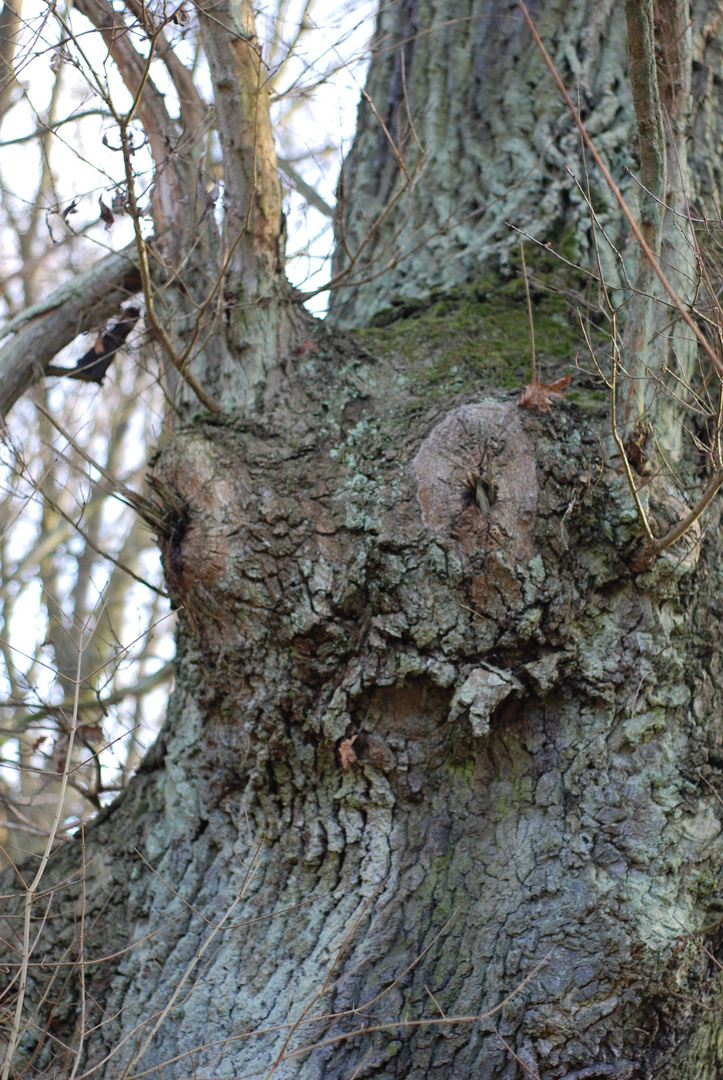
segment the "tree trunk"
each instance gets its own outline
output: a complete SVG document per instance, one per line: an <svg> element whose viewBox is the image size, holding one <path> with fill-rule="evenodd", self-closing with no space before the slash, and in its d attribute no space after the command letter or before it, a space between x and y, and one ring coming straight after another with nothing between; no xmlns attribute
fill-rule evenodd
<svg viewBox="0 0 723 1080"><path fill-rule="evenodd" d="M339 321L366 321L399 291L405 318L351 338L292 310L283 290L255 325L262 357L250 377L227 368L213 383L226 415L192 419L162 446L152 465L152 489L165 506L163 565L179 618L177 682L163 731L129 788L84 835L54 854L32 915L33 952L17 1076L233 1077L509 1080L516 1077L711 1080L720 1074L720 988L723 741L719 515L638 575L630 561L643 533L619 461L610 462L607 407L590 381L578 378L577 401L557 401L548 413L520 408L513 386L525 374L527 321L522 281L494 278L510 261L505 218L542 239L570 242L581 259L592 244L587 209L561 169L579 155L579 141L513 5L424 4L385 5L368 90L392 140L407 126L409 186L369 241L364 255L380 270L393 237L428 237L427 245L386 275L340 292ZM532 13L572 87L578 79L588 127L614 168L634 162L633 105L626 77L626 36L619 4L533 4ZM352 250L399 184L398 162L365 106L345 182L347 243ZM538 296L536 310L542 373L568 363L581 340L558 297ZM697 79L715 85L719 8L696 12L689 64ZM662 471L645 485L651 511L665 521L685 513L687 496ZM711 95L699 98L692 173L721 126ZM609 192L591 175L593 201L614 239L624 233ZM19 923L8 919L6 965L16 970ZM718 164L708 159L702 195L716 193ZM413 174L416 139L425 147L425 171ZM549 283L555 274L542 254L534 272ZM270 272L246 288L271 295ZM261 344L265 317L275 331Z"/></svg>
<svg viewBox="0 0 723 1080"><path fill-rule="evenodd" d="M578 186L587 187L580 135L527 28L516 0L408 1L382 7L374 42L377 51L358 112L357 137L342 173L338 196L343 209L334 269L339 285L331 297L331 313L341 326L362 326L379 312L432 292L506 273L518 262L518 229L589 269L594 263L590 214ZM605 162L634 206L640 189L625 170L639 168L634 109L628 74L626 21L622 5L611 0L531 0L529 11ZM663 99L675 125L681 109L689 125L696 188L691 194L704 196L710 213L720 190L720 157L717 151L723 115L718 98L720 5L712 0L691 5L664 0L655 5ZM592 165L589 174L591 202L622 256L634 255L630 232L608 187ZM682 100L692 81L695 101L692 116ZM606 272L615 274L616 261L603 243ZM664 29L674 22L685 28L667 43ZM679 160L669 170L669 183L679 188Z"/></svg>

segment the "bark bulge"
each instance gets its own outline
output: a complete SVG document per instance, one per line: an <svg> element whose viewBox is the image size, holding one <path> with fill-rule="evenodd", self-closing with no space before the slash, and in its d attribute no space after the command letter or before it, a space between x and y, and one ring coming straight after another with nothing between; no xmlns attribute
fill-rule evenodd
<svg viewBox="0 0 723 1080"><path fill-rule="evenodd" d="M697 659L697 636L711 624L704 603L718 570L707 554L704 573L678 551L646 577L631 578L628 560L640 533L622 477L601 470L596 429L574 405L537 415L504 395L423 401L394 365L318 328L319 353L289 358L277 382L267 387L262 421L192 425L159 454L153 474L185 509L185 524L164 547L169 579L183 608L178 683L163 736L165 752L94 829L86 890L88 909L124 951L122 959L86 968L86 986L123 1020L89 1034L86 1061L128 1061L132 1049L119 1039L167 1000L254 866L229 931L218 932L213 960L143 1055L144 1068L189 1055L208 1075L242 1073L282 1054L281 1074L290 1077L389 1077L508 1076L511 1058L496 1032L538 1073L561 1078L593 1064L606 1075L646 1075L648 1060L662 1067L696 1013L686 998L707 993L700 952L680 928L715 922L715 871L722 853L718 801L700 778L708 746L720 740L717 669ZM445 1027L429 990L448 1017L481 1015L510 1000L486 1020ZM55 873L66 876L73 856L59 853ZM48 932L72 945L72 923ZM284 1049L287 1026L312 1006ZM351 739L355 760L345 766L339 749Z"/></svg>

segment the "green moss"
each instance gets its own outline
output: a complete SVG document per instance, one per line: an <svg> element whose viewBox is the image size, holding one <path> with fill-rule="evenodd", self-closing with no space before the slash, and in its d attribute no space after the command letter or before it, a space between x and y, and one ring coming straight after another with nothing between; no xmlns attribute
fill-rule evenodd
<svg viewBox="0 0 723 1080"><path fill-rule="evenodd" d="M423 301L398 301L376 317L371 328L357 332L373 350L404 361L410 367L423 393L431 394L487 389L512 390L530 381L530 339L524 280L519 276L503 283L482 282L457 288L448 293L432 295ZM531 291L539 377L548 382L570 371L575 382L575 357L585 353L586 347L576 312L564 297L532 287Z"/></svg>
<svg viewBox="0 0 723 1080"><path fill-rule="evenodd" d="M476 765L475 758L468 756L464 756L461 752L462 743L467 748L468 739L466 730L464 733L460 732L460 736L464 735L464 738L460 737L460 760L451 760L446 764L452 774L465 786L470 784L474 776Z"/></svg>
<svg viewBox="0 0 723 1080"><path fill-rule="evenodd" d="M585 389L571 389L566 394L566 399L580 406L581 408L593 411L598 411L602 408L607 408L609 403L609 395L605 390Z"/></svg>

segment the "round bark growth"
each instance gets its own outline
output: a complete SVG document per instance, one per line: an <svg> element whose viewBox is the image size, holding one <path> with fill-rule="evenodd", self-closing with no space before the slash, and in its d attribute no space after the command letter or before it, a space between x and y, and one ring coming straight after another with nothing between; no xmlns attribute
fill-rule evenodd
<svg viewBox="0 0 723 1080"><path fill-rule="evenodd" d="M537 478L533 442L523 428L518 407L511 403L487 402L459 406L447 414L424 441L414 461L414 468L418 483L418 496L424 522L441 541L452 538L468 558L480 552L501 551L512 561L528 561L534 553L534 534L537 505Z"/></svg>

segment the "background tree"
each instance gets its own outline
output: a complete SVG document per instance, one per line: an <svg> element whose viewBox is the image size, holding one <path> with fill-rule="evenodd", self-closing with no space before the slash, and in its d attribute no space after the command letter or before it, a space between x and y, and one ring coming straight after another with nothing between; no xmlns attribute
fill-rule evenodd
<svg viewBox="0 0 723 1080"><path fill-rule="evenodd" d="M719 519L715 502L676 545L650 554L656 540L688 516L720 464L715 232L706 222L718 199L720 6L675 3L612 5L533 5L532 15L600 153L635 208L637 227L678 303L634 242L614 190L584 159L580 133L517 6L399 4L381 9L355 145L342 175L332 317L367 327L353 338L307 315L283 276L283 224L262 54L247 3L194 8L215 107L207 113L166 37L172 14L82 2L130 92L121 108L94 71L123 158L134 247L109 258L92 276L97 321L140 285L175 420L152 462L147 495L126 494L158 533L166 580L178 614L176 684L162 732L129 787L82 836L34 868L18 867L24 889L7 899L8 1045L3 1074L268 1076L715 1077L719 1069L720 798ZM33 377L26 342L42 365L77 332L79 290L70 283L62 297L19 319L2 355L5 411ZM538 405L589 341L593 376L577 372L571 401L524 409L509 388L527 378L527 284L537 333ZM152 236L143 224L137 123L153 155ZM540 241L526 278L507 222ZM172 117L150 69L161 61L181 103ZM201 146L201 130L218 133L217 156ZM82 57L78 27L62 46ZM612 434L608 398L620 416Z"/></svg>

